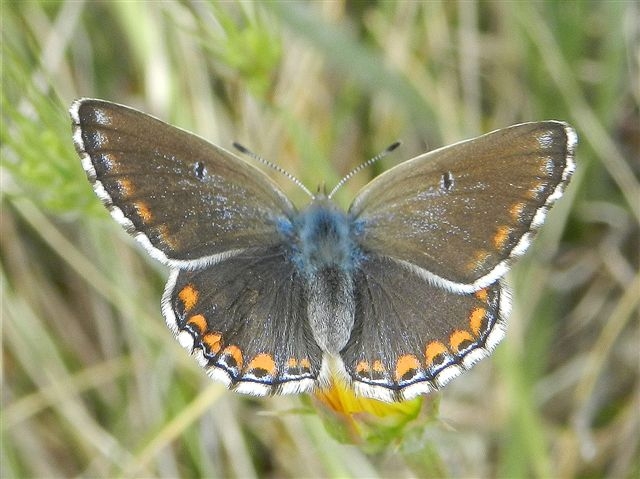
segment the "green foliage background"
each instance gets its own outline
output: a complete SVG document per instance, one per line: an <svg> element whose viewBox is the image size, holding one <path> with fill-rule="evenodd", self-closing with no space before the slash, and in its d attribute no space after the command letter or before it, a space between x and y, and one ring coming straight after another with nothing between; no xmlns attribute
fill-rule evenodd
<svg viewBox="0 0 640 479"><path fill-rule="evenodd" d="M637 2L548 1L544 2L74 2L2 2L1 248L3 370L0 473L9 477L638 477L640 423L638 221L640 217L639 29ZM346 206L359 187L384 168L438 146L522 121L561 118L579 131L578 170L564 198L555 208L529 254L510 276L516 299L507 337L495 354L443 390L436 418L376 456L331 439L318 415L295 397L255 399L238 396L210 382L165 329L158 304L167 271L150 259L108 217L87 182L72 145L67 109L72 100L86 95L135 106L229 148L236 140L295 174L311 189L323 182L332 187L344 173L401 138L403 148L349 182L338 197ZM284 178L274 177L298 202L305 196Z"/></svg>

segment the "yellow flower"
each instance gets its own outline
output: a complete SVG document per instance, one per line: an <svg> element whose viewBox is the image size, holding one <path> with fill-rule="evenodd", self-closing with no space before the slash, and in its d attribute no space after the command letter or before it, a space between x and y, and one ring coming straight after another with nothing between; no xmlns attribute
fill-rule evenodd
<svg viewBox="0 0 640 479"><path fill-rule="evenodd" d="M394 441L399 441L410 427L424 424L425 420L431 420L437 417L438 395L422 396L409 401L390 403L384 402L374 399L356 396L353 389L347 387L342 381L332 378L331 382L326 388L316 390L312 397L312 401L329 433L340 442L358 445L370 453L378 452Z"/></svg>

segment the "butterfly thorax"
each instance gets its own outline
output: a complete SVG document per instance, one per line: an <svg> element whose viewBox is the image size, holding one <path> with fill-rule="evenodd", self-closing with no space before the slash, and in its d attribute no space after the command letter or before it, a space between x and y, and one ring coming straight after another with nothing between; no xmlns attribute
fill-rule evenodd
<svg viewBox="0 0 640 479"><path fill-rule="evenodd" d="M334 267L342 270L349 271L353 269L354 243L347 215L330 200L322 196L315 199L307 208L300 212L294 227L296 231L298 251L301 256L299 264L305 275L311 274L328 267Z"/></svg>
<svg viewBox="0 0 640 479"><path fill-rule="evenodd" d="M359 253L348 216L324 195L318 195L307 208L301 211L294 222L296 244L293 261L302 276L306 279L308 296L308 316L315 339L322 349L335 355L345 346L353 326L354 308L352 273Z"/></svg>

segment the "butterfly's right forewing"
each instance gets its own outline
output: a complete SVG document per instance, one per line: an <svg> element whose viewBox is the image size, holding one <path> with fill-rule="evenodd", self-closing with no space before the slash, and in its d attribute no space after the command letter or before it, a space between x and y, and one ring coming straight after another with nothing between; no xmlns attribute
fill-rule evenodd
<svg viewBox="0 0 640 479"><path fill-rule="evenodd" d="M73 123L75 144L88 177L97 193L117 221L136 237L155 258L173 266L193 268L200 267L247 248L275 244L282 240L276 225L288 222L295 209L275 183L259 170L231 153L198 137L131 108L101 100L84 99L74 102L70 110Z"/></svg>

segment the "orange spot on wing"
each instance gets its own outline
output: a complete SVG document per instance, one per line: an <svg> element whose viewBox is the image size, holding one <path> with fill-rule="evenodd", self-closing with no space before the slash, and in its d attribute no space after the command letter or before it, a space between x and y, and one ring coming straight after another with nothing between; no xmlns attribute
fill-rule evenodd
<svg viewBox="0 0 640 479"><path fill-rule="evenodd" d="M223 350L223 355L227 356L233 361L227 361L231 367L236 367L234 368L242 369L243 361L243 357L242 352L238 346L234 345L230 345Z"/></svg>
<svg viewBox="0 0 640 479"><path fill-rule="evenodd" d="M372 366L368 361L364 360L359 362L356 367L356 374L365 377L373 379L378 379L384 377L385 373L385 367L380 359L374 361Z"/></svg>
<svg viewBox="0 0 640 479"><path fill-rule="evenodd" d="M470 332L462 330L457 330L450 334L449 340L451 348L454 352L458 352L465 347L465 343L474 342L474 338Z"/></svg>
<svg viewBox="0 0 640 479"><path fill-rule="evenodd" d="M153 215L149 207L145 202L141 201L137 201L133 203L140 218L144 223L149 223L153 219Z"/></svg>
<svg viewBox="0 0 640 479"><path fill-rule="evenodd" d="M499 227L493 237L493 242L496 249L502 250L509 238L510 234L513 229L508 226L504 225Z"/></svg>
<svg viewBox="0 0 640 479"><path fill-rule="evenodd" d="M311 365L308 359L304 358L300 360L296 358L290 357L287 362L287 369L289 374L298 375L304 374L309 372Z"/></svg>
<svg viewBox="0 0 640 479"><path fill-rule="evenodd" d="M207 324L206 320L204 316L200 314L191 316L187 322L187 324L193 328L197 332L201 335L203 335L207 328Z"/></svg>
<svg viewBox="0 0 640 479"><path fill-rule="evenodd" d="M490 254L485 250L477 250L474 255L472 260L467 264L468 271L474 271L482 267L486 260L489 258Z"/></svg>
<svg viewBox="0 0 640 479"><path fill-rule="evenodd" d="M178 297L183 304L185 311L186 312L190 311L196 304L198 300L199 294L198 290L191 284L187 284L178 294Z"/></svg>
<svg viewBox="0 0 640 479"><path fill-rule="evenodd" d="M300 367L302 371L310 371L311 367L311 364L309 360L310 359L304 358L299 361L299 367Z"/></svg>
<svg viewBox="0 0 640 479"><path fill-rule="evenodd" d="M486 303L488 300L488 293L486 288L478 291L474 294L475 296L478 300Z"/></svg>
<svg viewBox="0 0 640 479"><path fill-rule="evenodd" d="M267 375L270 376L275 376L277 371L276 365L273 356L269 354L265 353L261 353L256 356L251 360L247 366L246 370L254 374L259 377Z"/></svg>
<svg viewBox="0 0 640 479"><path fill-rule="evenodd" d="M487 312L485 308L477 307L471 311L469 317L469 321L470 327L474 335L478 337L482 331L482 329Z"/></svg>
<svg viewBox="0 0 640 479"><path fill-rule="evenodd" d="M415 355L403 355L397 360L395 373L396 381L408 380L412 378L419 371L420 367L420 362Z"/></svg>
<svg viewBox="0 0 640 479"><path fill-rule="evenodd" d="M206 333L202 338L202 343L208 348L209 352L213 354L217 354L221 350L222 346L222 336L217 333Z"/></svg>
<svg viewBox="0 0 640 479"><path fill-rule="evenodd" d="M169 227L165 224L163 224L156 228L157 234L161 241L167 246L173 250L175 250L177 245L176 238L170 234Z"/></svg>
<svg viewBox="0 0 640 479"><path fill-rule="evenodd" d="M379 373L383 373L385 372L385 368L381 361L379 360L375 360L372 367L373 371Z"/></svg>
<svg viewBox="0 0 640 479"><path fill-rule="evenodd" d="M521 220L523 212L524 212L526 205L524 202L518 202L520 203L515 203L510 207L509 212L511 216L514 221L518 221Z"/></svg>
<svg viewBox="0 0 640 479"><path fill-rule="evenodd" d="M357 364L356 369L356 373L359 375L367 375L370 371L370 366L368 362L369 361L361 361Z"/></svg>
<svg viewBox="0 0 640 479"><path fill-rule="evenodd" d="M130 180L123 178L118 180L118 185L119 191L122 197L130 197L133 193L135 190L135 188L133 184Z"/></svg>
<svg viewBox="0 0 640 479"><path fill-rule="evenodd" d="M425 351L425 361L426 367L431 367L434 363L436 358L437 358L448 353L448 349L442 342L438 341L432 341L427 344Z"/></svg>

